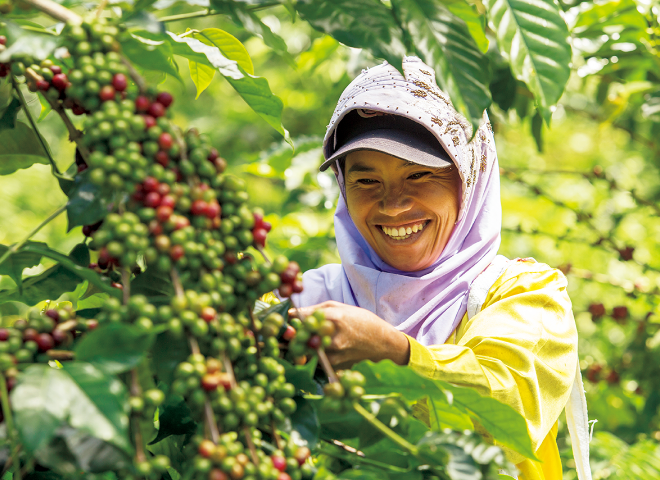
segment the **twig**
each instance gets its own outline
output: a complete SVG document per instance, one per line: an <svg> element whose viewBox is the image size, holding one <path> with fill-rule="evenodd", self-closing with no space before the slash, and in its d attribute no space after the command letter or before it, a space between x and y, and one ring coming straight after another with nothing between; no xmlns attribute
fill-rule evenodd
<svg viewBox="0 0 660 480"><path fill-rule="evenodd" d="M223 355L223 361L225 369L225 371L229 374L231 387L234 388L238 385L237 384L235 376L233 369L233 367L229 358L225 352Z"/></svg>
<svg viewBox="0 0 660 480"><path fill-rule="evenodd" d="M135 415L131 415L131 421L133 425L133 429L136 452L136 458L138 462L143 462L147 460L144 449L141 429L139 423L139 418ZM142 392L138 376L137 368L133 368L131 371L131 375L130 392L131 396L141 396Z"/></svg>
<svg viewBox="0 0 660 480"><path fill-rule="evenodd" d="M339 381L333 368L325 352L322 348L318 348L317 353L323 369L327 376L330 383L334 383Z"/></svg>
<svg viewBox="0 0 660 480"><path fill-rule="evenodd" d="M15 429L14 428L13 416L9 402L8 391L4 374L0 373L0 401L1 403L6 425L6 431L10 441L11 457L14 468L14 480L21 480L20 461L18 455L18 448Z"/></svg>
<svg viewBox="0 0 660 480"><path fill-rule="evenodd" d="M162 17L158 19L161 22L172 22L187 19L218 15L227 14L223 11L215 11L210 9L206 9L201 11L187 13ZM270 2L248 8L247 10L253 11L257 11L277 6L282 4L279 2Z"/></svg>
<svg viewBox="0 0 660 480"><path fill-rule="evenodd" d="M127 67L129 74L132 79L138 87L140 93L146 92L147 88L147 84L143 77L140 75L130 62L126 58L122 56L121 60L123 64Z"/></svg>
<svg viewBox="0 0 660 480"><path fill-rule="evenodd" d="M60 117L65 125L69 134L69 140L75 143L81 155L87 164L90 153L89 150L80 140L84 134L75 127L59 102L55 101L44 95L51 107Z"/></svg>
<svg viewBox="0 0 660 480"><path fill-rule="evenodd" d="M46 355L53 360L73 360L75 357L75 353L72 351L51 349L46 351Z"/></svg>
<svg viewBox="0 0 660 480"><path fill-rule="evenodd" d="M0 259L0 265L11 255L17 252L23 245L29 241L31 237L35 235L43 227L66 210L67 205L65 204L59 208L43 221L29 233L26 237L16 244L7 249Z"/></svg>
<svg viewBox="0 0 660 480"><path fill-rule="evenodd" d="M377 417L363 407L358 401L353 402L353 407L356 411L359 414L375 427L378 430L399 446L414 456L419 455L419 448L409 442L378 420Z"/></svg>
<svg viewBox="0 0 660 480"><path fill-rule="evenodd" d="M56 174L61 175L61 173L54 160L46 142L32 117L27 104L19 85L13 75L11 78L13 87L17 94L18 98L22 105L29 122L36 134L49 160L52 169Z"/></svg>
<svg viewBox="0 0 660 480"><path fill-rule="evenodd" d="M260 462L259 461L255 446L252 439L251 434L247 426L244 426L243 429L244 435L246 439L246 442L252 458L253 463L258 466Z"/></svg>
<svg viewBox="0 0 660 480"><path fill-rule="evenodd" d="M192 354L196 355L200 354L200 350L199 345L196 338L192 336L189 336L188 340L190 345Z"/></svg>
<svg viewBox="0 0 660 480"><path fill-rule="evenodd" d="M123 287L123 303L126 304L130 301L130 272L125 268L121 270L122 283Z"/></svg>
<svg viewBox="0 0 660 480"><path fill-rule="evenodd" d="M39 10L56 19L66 23L78 24L82 24L82 17L65 7L51 0L22 0L22 2L32 6Z"/></svg>
<svg viewBox="0 0 660 480"><path fill-rule="evenodd" d="M96 9L95 15L97 19L101 18L102 13L106 6L107 6L108 0L101 0L98 5Z"/></svg>
<svg viewBox="0 0 660 480"><path fill-rule="evenodd" d="M271 424L272 434L275 441L276 446L278 450L283 450L283 446L281 437L277 431L274 420L271 419Z"/></svg>
<svg viewBox="0 0 660 480"><path fill-rule="evenodd" d="M208 398L206 397L204 407L205 418L206 424L209 429L211 436L212 441L216 444L218 443L220 434L218 428L214 413Z"/></svg>
<svg viewBox="0 0 660 480"><path fill-rule="evenodd" d="M184 295L184 291L179 277L178 272L174 267L171 271L171 276L176 295L178 296L182 296Z"/></svg>

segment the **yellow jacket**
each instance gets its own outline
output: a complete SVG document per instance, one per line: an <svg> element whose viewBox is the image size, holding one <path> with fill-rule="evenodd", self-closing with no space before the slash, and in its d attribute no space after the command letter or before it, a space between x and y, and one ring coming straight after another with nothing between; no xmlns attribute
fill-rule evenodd
<svg viewBox="0 0 660 480"><path fill-rule="evenodd" d="M568 400L577 367L577 332L569 298L566 291L567 281L562 272L547 265L519 259L512 263L491 287L480 312L468 320L466 315L445 344L426 347L410 337L410 366L419 373L428 377L475 388L482 393L509 405L525 417L532 443L540 462L531 461L510 450L506 452L510 460L517 464L520 480L562 480L562 469L556 441L558 418Z"/></svg>

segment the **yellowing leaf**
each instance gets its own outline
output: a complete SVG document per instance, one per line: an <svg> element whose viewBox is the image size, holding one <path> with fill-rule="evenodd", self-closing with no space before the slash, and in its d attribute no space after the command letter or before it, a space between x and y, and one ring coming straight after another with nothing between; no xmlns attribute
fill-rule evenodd
<svg viewBox="0 0 660 480"><path fill-rule="evenodd" d="M217 47L226 58L237 62L240 67L248 74L254 75L254 67L250 56L243 44L236 38L230 34L220 29L214 28L208 28L202 30L197 33L193 34L194 38L207 45Z"/></svg>
<svg viewBox="0 0 660 480"><path fill-rule="evenodd" d="M204 90L209 86L213 79L216 71L214 68L199 63L191 60L189 60L189 68L191 77L197 89L196 100Z"/></svg>

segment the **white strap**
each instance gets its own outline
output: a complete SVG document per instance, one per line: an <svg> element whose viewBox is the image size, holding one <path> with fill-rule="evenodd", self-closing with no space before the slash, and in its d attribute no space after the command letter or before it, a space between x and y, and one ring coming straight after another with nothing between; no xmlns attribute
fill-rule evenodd
<svg viewBox="0 0 660 480"><path fill-rule="evenodd" d="M592 480L589 459L589 447L590 437L586 399L579 364L578 363L574 380L569 398L565 407L567 424L571 440L573 453L579 480ZM501 276L512 262L505 257L498 254L493 261L472 283L468 296L467 312L468 320L481 311L484 302L493 284Z"/></svg>
<svg viewBox="0 0 660 480"><path fill-rule="evenodd" d="M495 282L504 272L509 266L510 260L501 255L497 255L486 269L476 277L476 279L472 282L468 296L467 311L468 320L481 311L482 306L487 296L490 289Z"/></svg>
<svg viewBox="0 0 660 480"><path fill-rule="evenodd" d="M590 437L587 407L583 384L579 364L578 362L574 381L569 399L565 407L567 424L571 440L573 453L579 480L592 480L589 459L589 447Z"/></svg>

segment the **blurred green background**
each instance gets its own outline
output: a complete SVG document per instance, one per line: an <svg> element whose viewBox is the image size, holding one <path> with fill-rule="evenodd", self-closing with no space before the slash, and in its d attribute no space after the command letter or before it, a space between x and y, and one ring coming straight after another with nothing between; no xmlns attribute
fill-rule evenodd
<svg viewBox="0 0 660 480"><path fill-rule="evenodd" d="M597 420L592 450L594 478L660 478L660 329L660 224L657 125L653 118L643 117L630 82L610 81L603 87L606 72L590 71L590 56L576 51L572 77L548 128L535 123L529 99L520 94L507 112L494 104L488 112L494 127L502 179L503 228L501 254L511 257L530 257L566 271L580 337L580 364L585 378L590 417ZM274 227L266 245L271 254L285 253L305 270L338 260L332 224L338 190L332 175L317 170L321 162L321 140L337 99L350 80L363 68L379 63L365 51L347 47L312 29L307 22L293 20L283 6L260 12L261 20L285 40L293 61L288 61L221 15L168 23L167 29L179 34L189 28L222 28L243 41L254 63L256 74L267 78L271 89L284 102L283 125L288 129L296 147L295 156L279 134L249 108L220 74L195 101L196 87L189 78L187 60L176 57L184 83L172 78L150 77L175 96L174 121L184 128L195 127L211 136L212 142L229 164L229 171L247 179L252 204L263 208ZM48 166L37 165L0 178L0 243L7 245L20 240L66 200ZM74 150L59 119L51 112L39 125L63 171L72 163ZM83 239L80 226L67 233L64 214L41 230L33 239L46 242L53 248L66 252ZM572 463L563 422L558 439L570 467ZM33 93L27 97L37 117L41 107ZM164 12L172 15L194 9L176 5ZM23 273L33 276L49 265L45 263ZM0 288L14 285L7 276L0 278ZM575 478L574 470L566 469L565 479Z"/></svg>

